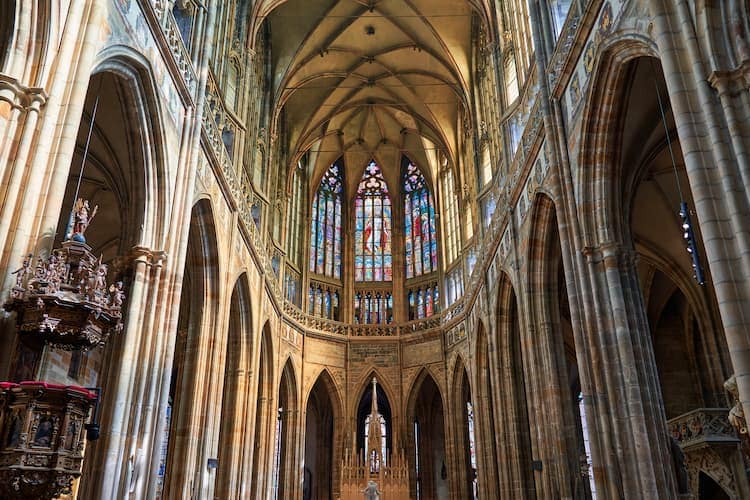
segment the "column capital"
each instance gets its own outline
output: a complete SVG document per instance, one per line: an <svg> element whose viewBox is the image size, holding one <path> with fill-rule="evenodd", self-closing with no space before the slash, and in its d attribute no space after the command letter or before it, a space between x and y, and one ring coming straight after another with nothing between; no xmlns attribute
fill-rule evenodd
<svg viewBox="0 0 750 500"><path fill-rule="evenodd" d="M125 259L126 260L135 263L140 262L150 266L162 266L169 256L164 250L153 250L147 247L137 245L132 247L129 254Z"/></svg>
<svg viewBox="0 0 750 500"><path fill-rule="evenodd" d="M46 103L48 96L45 90L40 87L28 87L19 82L17 79L0 73L0 100L9 103L11 107L21 110L26 110L31 109L38 110Z"/></svg>

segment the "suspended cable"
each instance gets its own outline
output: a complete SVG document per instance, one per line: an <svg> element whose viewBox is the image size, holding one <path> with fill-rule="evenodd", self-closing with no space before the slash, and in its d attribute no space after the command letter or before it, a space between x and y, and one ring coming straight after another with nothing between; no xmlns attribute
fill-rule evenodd
<svg viewBox="0 0 750 500"><path fill-rule="evenodd" d="M68 225L65 234L65 240L69 239L72 235L75 212L81 184L85 167L93 129L98 108L99 98L98 92L95 100L93 108L86 140L82 157L81 167L79 173L76 187L73 199L73 206L70 213ZM101 80L99 83L99 88L101 88Z"/></svg>
<svg viewBox="0 0 750 500"><path fill-rule="evenodd" d="M671 142L666 116L658 83L657 70L653 58L651 61L658 104L672 165L677 188L680 200L680 206L679 215L681 219L681 225L683 237L687 245L687 251L691 257L694 276L699 285L703 285L705 280L699 255L698 247L693 226L691 220L688 206L683 196L675 157Z"/></svg>

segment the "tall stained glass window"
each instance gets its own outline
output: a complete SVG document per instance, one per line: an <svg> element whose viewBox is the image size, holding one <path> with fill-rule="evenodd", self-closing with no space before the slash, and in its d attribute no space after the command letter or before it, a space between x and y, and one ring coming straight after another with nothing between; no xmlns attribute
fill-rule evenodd
<svg viewBox="0 0 750 500"><path fill-rule="evenodd" d="M339 162L332 164L323 177L314 199L311 214L311 239L310 268L311 272L332 277L337 279L341 279L342 229L343 171L343 166Z"/></svg>
<svg viewBox="0 0 750 500"><path fill-rule="evenodd" d="M442 218L444 226L443 228L445 257L448 265L454 262L457 258L461 249L460 240L459 214L458 210L457 193L455 192L453 174L449 168L442 172L441 178L442 186L442 191L441 196L444 203L444 215Z"/></svg>
<svg viewBox="0 0 750 500"><path fill-rule="evenodd" d="M287 231L286 246L288 259L298 268L303 265L303 247L301 243L304 231L304 225L302 221L304 220L305 194L305 173L301 163L294 173L293 181L292 194L288 201L287 210Z"/></svg>
<svg viewBox="0 0 750 500"><path fill-rule="evenodd" d="M435 222L435 212L433 198L425 179L422 173L417 166L405 159L404 174L404 196L406 279L430 273L437 270L437 246Z"/></svg>
<svg viewBox="0 0 750 500"><path fill-rule="evenodd" d="M372 160L366 168L358 188L355 204L355 281L361 282L376 281L392 281L391 223L392 219L391 203L386 183L379 166Z"/></svg>

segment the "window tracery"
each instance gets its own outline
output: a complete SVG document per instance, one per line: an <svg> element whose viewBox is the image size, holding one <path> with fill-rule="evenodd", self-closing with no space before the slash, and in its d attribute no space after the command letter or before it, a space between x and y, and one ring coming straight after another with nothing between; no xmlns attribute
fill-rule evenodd
<svg viewBox="0 0 750 500"><path fill-rule="evenodd" d="M452 264L457 258L460 251L460 233L458 207L452 170L448 168L442 173L442 199L445 206L445 217L443 217L444 225L443 229L446 263L448 265Z"/></svg>
<svg viewBox="0 0 750 500"><path fill-rule="evenodd" d="M393 322L393 299L391 291L356 291L354 299L354 322L360 324L384 324Z"/></svg>
<svg viewBox="0 0 750 500"><path fill-rule="evenodd" d="M342 229L343 189L343 168L337 161L325 173L318 189L312 206L311 219L311 247L309 268L311 272L341 280Z"/></svg>
<svg viewBox="0 0 750 500"><path fill-rule="evenodd" d="M391 202L386 182L377 163L373 160L367 165L358 189L355 201L355 281L359 282L372 281L392 281L391 221L392 219Z"/></svg>
<svg viewBox="0 0 750 500"><path fill-rule="evenodd" d="M409 316L409 320L422 319L433 315L439 311L439 294L437 284L433 284L415 289L409 291L407 296Z"/></svg>
<svg viewBox="0 0 750 500"><path fill-rule="evenodd" d="M407 162L404 171L404 214L406 275L407 279L430 273L437 270L437 245L435 223L435 212L433 198L423 174L418 167L411 162Z"/></svg>
<svg viewBox="0 0 750 500"><path fill-rule="evenodd" d="M310 314L333 320L339 320L340 295L338 290L321 284L311 283L308 292L308 310Z"/></svg>

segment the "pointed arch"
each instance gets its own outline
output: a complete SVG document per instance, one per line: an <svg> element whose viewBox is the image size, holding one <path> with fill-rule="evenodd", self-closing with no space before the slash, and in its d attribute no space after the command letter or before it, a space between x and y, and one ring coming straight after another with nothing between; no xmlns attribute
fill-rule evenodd
<svg viewBox="0 0 750 500"><path fill-rule="evenodd" d="M547 425L537 430L538 439L551 445L540 446L535 457L543 461L557 459L560 465L556 470L541 471L541 476L549 476L544 484L555 484L554 488L562 495L578 498L591 498L593 477L577 475L582 457L591 458L586 447L593 422L586 423L583 407L584 395L589 393L581 379L577 353L586 347L578 344L583 337L574 335L573 321L568 298L568 290L563 258L562 244L554 201L545 194L539 192L533 200L532 209L531 242L529 246L529 268L527 288L530 292L531 308L540 328L535 332L536 341L528 353L534 358L530 361L540 374L529 381L532 405L550 415Z"/></svg>
<svg viewBox="0 0 750 500"><path fill-rule="evenodd" d="M40 227L61 241L64 237L75 193L99 207L98 214L86 236L89 244L108 263L117 256L138 255L122 272L126 287L134 279L133 270L146 261L163 262L156 251L165 249L165 193L170 193L164 150L162 111L150 63L133 49L113 45L99 53L85 95L73 98L82 108L77 128L62 134L59 149L69 154L58 154L50 171L62 178L51 180L52 188L43 201L44 212ZM185 356L174 346L183 340L190 328L196 332L217 320L218 310L212 305L204 311L190 311L194 319L190 320L185 307L181 306L178 341L169 335L160 336L156 342L149 333L148 318L154 316L147 310L139 314L124 315L130 355L116 343L110 343L102 354L107 361L92 364L101 366L96 385L103 386L102 417L103 429L111 429L111 436L104 437L85 463L85 477L100 478L103 471L124 477L126 473L122 436L145 425L153 462L164 458L159 443L173 423L167 423L174 399L174 387L169 388L170 366L177 367ZM218 297L218 250L213 229L213 214L209 203L196 205L189 214L192 222L185 267L168 271L179 275L176 283L182 284L181 304L188 304L209 290ZM147 384L148 391L158 391L148 396L159 417L152 418L145 413L115 411L119 401L131 400L131 389L141 377L159 381L158 385ZM87 497L116 496L125 482L82 480L80 494ZM146 483L151 492L164 477L163 469L149 475ZM127 360L137 352L149 354L137 360L151 371L136 370ZM92 131L83 177L78 184L89 127ZM97 119L93 117L94 102L98 96ZM145 308L157 308L158 304L148 303ZM187 227L187 219L176 221ZM44 245L54 246L45 237ZM194 333L194 338L201 339L201 333Z"/></svg>
<svg viewBox="0 0 750 500"><path fill-rule="evenodd" d="M423 367L415 378L410 391L406 407L406 442L407 458L409 465L410 493L411 498L439 498L441 494L448 491L448 481L445 473L446 461L446 445L445 400L437 383L427 368Z"/></svg>
<svg viewBox="0 0 750 500"><path fill-rule="evenodd" d="M439 385L430 371L427 367L422 367L412 382L408 395L406 407L407 416L412 414L416 404L416 399L423 385L431 380L435 384L442 403L445 404L444 397Z"/></svg>
<svg viewBox="0 0 750 500"><path fill-rule="evenodd" d="M353 427L356 431L354 438L354 448L359 456L364 453L365 443L365 418L370 414L372 399L372 381L374 377L377 381L377 396L378 410L385 420L387 454L393 452L397 443L394 431L398 426L395 418L394 405L399 401L385 378L375 368L371 368L363 379L356 385L360 387L353 401L354 406L352 414L354 418ZM386 462L390 459L386 454Z"/></svg>
<svg viewBox="0 0 750 500"><path fill-rule="evenodd" d="M375 366L371 365L363 371L366 375L360 377L354 384L357 389L355 393L355 396L350 402L352 406L352 410L356 411L356 407L366 392L371 389L371 382L373 377L377 378L379 388L382 388L385 395L389 401L398 401L396 390L390 383L386 377Z"/></svg>
<svg viewBox="0 0 750 500"><path fill-rule="evenodd" d="M272 469L273 436L275 432L276 412L273 407L274 399L273 380L274 380L273 365L274 349L270 324L267 320L261 331L259 346L258 372L254 421L254 429L252 446L253 452L252 463L251 498L257 498L264 491L268 491Z"/></svg>
<svg viewBox="0 0 750 500"><path fill-rule="evenodd" d="M324 367L318 374L315 382L308 393L304 401L307 402L311 396L314 387L319 384L324 388L331 399L332 406L338 416L343 416L344 409L339 387L336 383L333 376L328 368Z"/></svg>
<svg viewBox="0 0 750 500"><path fill-rule="evenodd" d="M220 435L219 433L219 464L217 482L217 495L228 499L232 492L239 492L243 484L243 474L251 458L246 455L250 449L248 445L249 433L244 432L244 424L248 421L250 406L248 398L248 384L250 380L252 352L252 323L248 276L244 273L236 280L231 297L226 345Z"/></svg>
<svg viewBox="0 0 750 500"><path fill-rule="evenodd" d="M495 361L490 359L491 349L486 329L483 322L479 319L477 327L475 346L475 371L474 375L476 391L474 396L475 408L475 419L478 448L477 458L480 474L483 480L478 483L481 490L480 497L485 498L499 497L498 484L496 433L496 421L494 388L496 384L493 370L496 366Z"/></svg>
<svg viewBox="0 0 750 500"><path fill-rule="evenodd" d="M504 396L499 403L500 414L499 419L505 424L498 429L498 455L508 457L509 467L501 468L499 478L501 497L513 497L534 498L536 494L532 469L532 456L524 370L524 360L522 354L519 310L515 292L509 275L502 271L499 278L500 283L496 307L496 337L498 341L498 392Z"/></svg>
<svg viewBox="0 0 750 500"><path fill-rule="evenodd" d="M625 39L605 48L598 59L589 86L592 90L588 93L581 114L582 118L581 135L583 139L578 157L578 163L581 174L575 191L581 193L581 201L577 206L592 208L579 213L586 245L595 245L601 242L618 241L618 236L624 234L623 208L613 181L617 176L618 162L613 161L617 142L617 124L622 113L627 90L628 62L640 56L656 56L655 48L641 40Z"/></svg>
<svg viewBox="0 0 750 500"><path fill-rule="evenodd" d="M193 206L188 241L188 249L185 267L185 282L181 299L170 388L171 403L168 407L169 434L163 492L164 496L188 496L190 480L186 475L208 457L209 447L193 436L204 436L207 416L203 406L210 398L209 371L199 368L206 365L211 350L213 333L216 329L219 300L208 300L212 297L220 297L219 277L221 273L212 206L208 199L201 199Z"/></svg>
<svg viewBox="0 0 750 500"><path fill-rule="evenodd" d="M476 446L473 410L474 401L468 369L462 355L458 353L453 369L452 380L452 400L450 404L453 416L452 421L453 448L455 452L451 458L453 474L451 474L452 490L462 498L473 499L478 497L478 490L476 454Z"/></svg>
<svg viewBox="0 0 750 500"><path fill-rule="evenodd" d="M310 500L328 500L332 495L335 499L340 490L339 477L339 466L343 456L343 406L334 380L326 367L319 374L306 399L303 486L303 498Z"/></svg>
<svg viewBox="0 0 750 500"><path fill-rule="evenodd" d="M147 58L132 48L119 45L115 45L106 48L97 55L97 63L92 75L112 75L125 83L126 92L131 95L131 102L121 110L127 120L131 121L137 137L136 142L142 144L141 150L131 154L140 161L127 163L132 185L126 199L133 200L141 200L142 205L134 204L126 209L133 213L126 212L124 218L133 222L133 238L140 245L150 248L162 248L167 237L166 196L171 191L166 184L169 178L166 145L164 138L164 128L165 110L153 75L156 74ZM89 96L92 108L94 96Z"/></svg>
<svg viewBox="0 0 750 500"><path fill-rule="evenodd" d="M290 356L284 364L278 386L278 411L275 436L274 465L274 480L273 489L275 498L294 498L298 496L299 481L297 439L298 434L299 402L299 393L296 372Z"/></svg>

